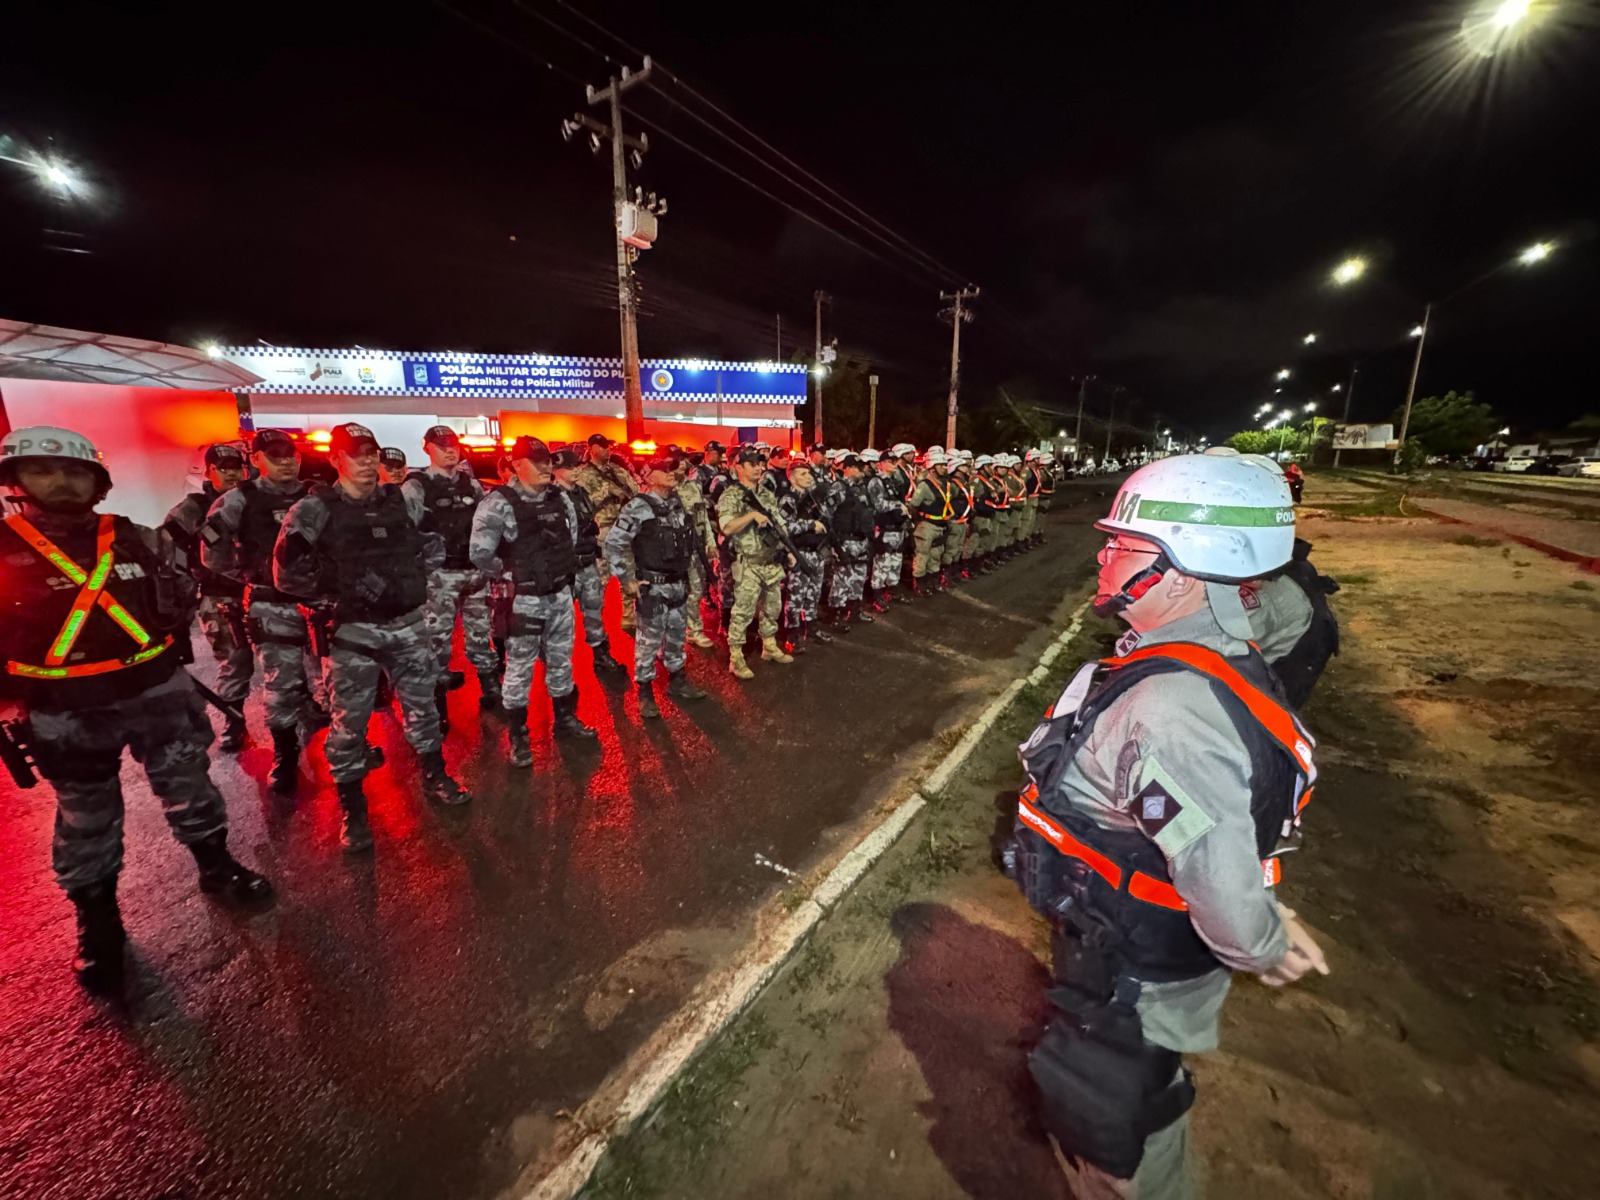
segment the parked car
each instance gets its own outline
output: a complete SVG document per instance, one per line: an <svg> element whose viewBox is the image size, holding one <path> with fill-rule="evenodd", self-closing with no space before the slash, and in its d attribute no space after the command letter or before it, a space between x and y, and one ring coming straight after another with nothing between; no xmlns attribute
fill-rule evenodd
<svg viewBox="0 0 1600 1200"><path fill-rule="evenodd" d="M1527 473L1536 460L1533 456L1513 456L1500 461L1496 466L1497 470L1506 473Z"/></svg>
<svg viewBox="0 0 1600 1200"><path fill-rule="evenodd" d="M1557 470L1560 475L1568 477L1579 477L1600 478L1600 456L1586 456L1572 459L1562 464Z"/></svg>
<svg viewBox="0 0 1600 1200"><path fill-rule="evenodd" d="M1567 460L1551 456L1538 456L1524 473L1531 475L1546 476L1556 476L1559 472L1559 467Z"/></svg>

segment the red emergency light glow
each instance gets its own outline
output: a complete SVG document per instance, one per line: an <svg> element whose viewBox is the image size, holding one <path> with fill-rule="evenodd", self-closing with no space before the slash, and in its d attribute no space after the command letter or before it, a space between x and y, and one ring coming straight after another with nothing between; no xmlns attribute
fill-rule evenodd
<svg viewBox="0 0 1600 1200"><path fill-rule="evenodd" d="M650 440L638 440L630 443L630 448L636 453L644 454L656 452L657 446L657 442Z"/></svg>

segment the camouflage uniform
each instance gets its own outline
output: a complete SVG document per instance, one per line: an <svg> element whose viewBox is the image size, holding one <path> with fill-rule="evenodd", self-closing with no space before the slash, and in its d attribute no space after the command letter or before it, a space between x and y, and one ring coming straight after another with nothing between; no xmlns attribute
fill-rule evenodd
<svg viewBox="0 0 1600 1200"><path fill-rule="evenodd" d="M786 550L773 544L753 522L724 542L731 544L733 556L730 569L733 597L728 637L730 647L741 647L751 621L759 614L758 632L764 641L776 637L781 613L783 584L786 572ZM764 513L775 524L781 524L783 519L770 495L758 489L753 492L735 483L727 486L718 505L718 512L723 526L754 508Z"/></svg>
<svg viewBox="0 0 1600 1200"><path fill-rule="evenodd" d="M439 753L443 739L434 699L439 664L424 620L427 575L443 561L442 542L417 531L399 488L381 483L370 498L356 499L341 487L318 487L293 506L284 518L274 556L274 581L280 592L336 606L329 659L332 724L323 749L331 777L337 785L360 781L370 769L366 729L376 703L379 677L386 674L401 705L405 738L424 759ZM341 589L342 579L360 564L339 544L328 544L327 533L347 521L357 527L388 514L384 541L388 556L367 569L378 598L366 606Z"/></svg>
<svg viewBox="0 0 1600 1200"><path fill-rule="evenodd" d="M586 462L574 471L573 478L575 485L583 488L590 496L595 512L594 518L599 528L598 539L602 548L624 504L638 492L636 481L626 468L614 458L603 465L592 461ZM622 594L622 624L624 629L632 629L636 622L634 598ZM608 560L602 555L597 568L606 576L610 574ZM603 576L600 581L603 591L606 580Z"/></svg>
<svg viewBox="0 0 1600 1200"><path fill-rule="evenodd" d="M891 588L899 584L903 571L903 547L906 535L905 497L911 482L903 471L897 468L878 475L870 481L869 491L878 520L871 569L870 585L874 590Z"/></svg>
<svg viewBox="0 0 1600 1200"><path fill-rule="evenodd" d="M871 532L875 519L865 484L842 477L833 483L829 496L829 518L834 530L834 566L829 591L829 602L832 607L840 609L863 601L871 555ZM863 525L853 536L849 535L842 523L846 504Z"/></svg>
<svg viewBox="0 0 1600 1200"><path fill-rule="evenodd" d="M253 667L252 651L248 639L242 636L244 597L244 585L206 570L200 560L200 530L220 493L208 482L202 491L185 497L168 514L162 525L179 550L183 560L182 564L197 580L200 592L198 621L217 665L215 691L226 702L242 705L248 696ZM230 620L223 607L232 606L239 620Z"/></svg>
<svg viewBox="0 0 1600 1200"><path fill-rule="evenodd" d="M468 465L462 464L452 474L431 468L411 473L400 487L412 520L419 528L438 532L444 543L445 562L429 573L424 621L438 663L438 684L448 682L458 613L462 628L465 656L480 679L492 679L498 672L498 658L492 643L486 578L469 564L467 537L470 526L451 521L450 509L458 507L463 512L469 511L484 497L484 490ZM430 510L428 490L440 487L434 480L454 482L457 477L469 485L455 494L437 495Z"/></svg>
<svg viewBox="0 0 1600 1200"><path fill-rule="evenodd" d="M675 492L688 517L698 545L704 553L696 553L691 557L685 613L687 632L690 637L704 636L701 601L711 583L706 565L716 560L718 550L716 536L705 496L695 477L692 473L676 485Z"/></svg>
<svg viewBox="0 0 1600 1200"><path fill-rule="evenodd" d="M676 675L684 669L689 585L694 559L688 548L699 537L676 489L663 498L650 491L640 493L623 506L603 545L610 572L625 590L637 577L641 586L637 606L640 619L635 639L634 683L643 684L654 680L658 656L670 675ZM665 577L654 580L643 577L647 572L635 563L635 541L649 522L661 522L677 532L686 553L684 580Z"/></svg>
<svg viewBox="0 0 1600 1200"><path fill-rule="evenodd" d="M540 596L519 585L512 601L506 641L506 665L502 688L507 710L526 711L536 662L544 660L546 690L555 703L574 693L572 657L576 636L574 597L570 577L565 585ZM492 491L475 512L471 538L471 557L476 568L498 579L510 571L505 559L521 534L512 501L505 493L508 488L517 492L522 499L536 500L552 489L559 494L570 537L575 545L578 535L577 515L571 499L553 482L535 491L516 479L503 488Z"/></svg>
<svg viewBox="0 0 1600 1200"><path fill-rule="evenodd" d="M273 586L271 548L254 544L262 535L255 528L266 506L274 513L307 494L306 483L276 484L262 478L241 484L220 497L212 506L200 534L202 564L215 574L247 584L247 624L263 682L263 697L267 726L274 731L290 730L303 722L309 702L325 708L325 683L321 662L311 657L305 620L294 597L282 594Z"/></svg>
<svg viewBox="0 0 1600 1200"><path fill-rule="evenodd" d="M816 523L825 519L813 488L807 491L792 488L778 503L787 531L796 548L796 563L788 572L785 623L793 631L819 619L824 573L829 551L827 531L816 530Z"/></svg>

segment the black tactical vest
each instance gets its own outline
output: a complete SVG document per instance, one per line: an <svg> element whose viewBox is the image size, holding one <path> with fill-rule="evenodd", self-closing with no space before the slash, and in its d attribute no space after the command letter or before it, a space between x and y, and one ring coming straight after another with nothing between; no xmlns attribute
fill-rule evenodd
<svg viewBox="0 0 1600 1200"><path fill-rule="evenodd" d="M335 619L340 622L384 622L410 613L425 603L427 581L421 534L411 519L399 487L382 483L369 503L353 501L340 488L322 485L313 492L328 507L328 520L316 545L321 594L335 600Z"/></svg>
<svg viewBox="0 0 1600 1200"><path fill-rule="evenodd" d="M497 489L511 504L516 522L517 534L515 541L502 546L502 555L519 593L548 596L573 583L579 563L568 522L563 490L554 484L543 486L535 497L510 485Z"/></svg>
<svg viewBox="0 0 1600 1200"><path fill-rule="evenodd" d="M1295 538L1293 559L1282 571L1304 591L1314 610L1310 624L1292 649L1271 665L1280 679L1289 702L1297 710L1305 705L1329 660L1339 652L1339 626L1327 598L1341 589L1336 581L1319 573L1308 557L1313 545L1307 540Z"/></svg>
<svg viewBox="0 0 1600 1200"><path fill-rule="evenodd" d="M580 566L590 565L600 556L599 531L593 500L585 489L574 486L566 492L574 507L577 523L578 535L575 547L575 556Z"/></svg>
<svg viewBox="0 0 1600 1200"><path fill-rule="evenodd" d="M829 545L830 535L820 502L814 489L804 491L792 489L789 499L793 504L796 523L806 526L797 533L792 533L792 539L797 547L808 550L817 550ZM821 521L826 528L818 531L812 523Z"/></svg>
<svg viewBox="0 0 1600 1200"><path fill-rule="evenodd" d="M283 494L263 490L255 479L237 485L245 500L237 531L238 563L244 580L250 585L253 599L275 602L293 602L291 598L273 588L273 553L282 521L290 508L311 490L308 484L300 481L292 491Z"/></svg>
<svg viewBox="0 0 1600 1200"><path fill-rule="evenodd" d="M422 531L435 534L442 538L445 550L444 568L455 570L469 569L471 565L469 553L470 534L474 513L481 496L472 475L462 471L454 471L448 476L441 476L431 471L417 471L411 476L421 482L424 495L424 514L421 525Z"/></svg>
<svg viewBox="0 0 1600 1200"><path fill-rule="evenodd" d="M653 519L643 522L633 540L633 550L638 576L643 583L661 584L684 582L687 578L694 547L694 534L682 506L658 499L654 494L642 494L654 514Z"/></svg>
<svg viewBox="0 0 1600 1200"><path fill-rule="evenodd" d="M56 711L99 707L126 699L167 680L189 656L188 623L193 603L189 582L148 547L131 521L117 516L111 549L114 564L103 589L150 634L152 647L172 633L175 644L145 660L101 673L50 679L26 677L8 670L0 676L4 696L36 709ZM73 609L80 588L7 526L0 525L0 662L42 666ZM140 645L100 607L90 610L62 668L127 659L140 654ZM96 564L97 533L94 524L79 532L45 537L89 574Z"/></svg>
<svg viewBox="0 0 1600 1200"><path fill-rule="evenodd" d="M1131 976L1152 982L1194 978L1220 968L1220 962L1195 931L1187 913L1130 896L1127 882L1137 873L1170 885L1167 861L1159 847L1138 829L1106 829L1065 801L1058 788L1067 766L1091 733L1097 717L1129 687L1152 676L1191 669L1171 659L1155 658L1101 673L1076 712L1051 713L1018 750L1030 780L1033 803L1078 840L1122 868L1123 885L1114 887L1080 860L1057 851L1043 835L1019 820L1015 837L1023 866L1019 880L1031 904L1049 916L1067 898L1074 922L1102 923L1113 931L1111 949ZM1250 758L1251 816L1255 826L1258 858L1267 860L1293 832L1305 778L1289 753L1265 731L1230 689L1212 679L1211 688L1227 712ZM1283 696L1276 679L1259 654L1252 651L1248 656L1226 661L1269 697Z"/></svg>
<svg viewBox="0 0 1600 1200"><path fill-rule="evenodd" d="M879 475L879 479L884 489L887 500L903 503L907 497L908 481L902 472L897 469ZM908 519L899 507L890 508L886 507L876 515L879 528L890 531L903 529Z"/></svg>
<svg viewBox="0 0 1600 1200"><path fill-rule="evenodd" d="M839 498L832 515L832 532L835 544L871 538L875 527L875 517L866 501L863 487L857 484L844 482L837 485Z"/></svg>

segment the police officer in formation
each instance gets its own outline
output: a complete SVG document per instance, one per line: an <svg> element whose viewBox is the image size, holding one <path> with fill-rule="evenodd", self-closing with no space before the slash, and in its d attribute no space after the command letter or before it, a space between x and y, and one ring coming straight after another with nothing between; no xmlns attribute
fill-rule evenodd
<svg viewBox="0 0 1600 1200"><path fill-rule="evenodd" d="M904 573L904 545L912 519L908 501L915 488L914 471L915 447L905 443L897 443L876 464L879 493L875 501L876 527L869 585L876 598L876 611L886 612L891 599L908 603L912 597L909 591L895 591ZM868 450L862 456L876 455L876 451Z"/></svg>
<svg viewBox="0 0 1600 1200"><path fill-rule="evenodd" d="M1218 1015L1235 971L1277 987L1329 968L1313 936L1273 896L1281 853L1298 842L1299 815L1316 779L1314 741L1289 708L1278 679L1257 649L1240 590L1285 567L1294 555L1294 509L1283 478L1236 458L1182 455L1147 465L1124 482L1106 520L1095 612L1120 618L1129 627L1114 657L1082 669L1019 751L1029 776L1006 862L1031 903L1053 922L1053 1019L1030 1061L1046 1126L1077 1196L1189 1197L1186 1114L1196 1093L1181 1055L1217 1047Z"/></svg>
<svg viewBox="0 0 1600 1200"><path fill-rule="evenodd" d="M397 486L403 485L407 475L407 459L404 450L397 447L385 447L380 449L379 460L379 479L381 483Z"/></svg>
<svg viewBox="0 0 1600 1200"><path fill-rule="evenodd" d="M435 803L458 806L472 799L447 772L442 750L443 733L433 698L439 670L425 623L428 573L443 563L443 547L437 535L422 534L399 487L378 481L379 447L369 428L348 422L332 429L328 460L339 473L335 485L317 485L285 514L273 553L273 582L278 592L307 604L327 658L332 721L324 751L343 814L341 844L352 853L370 849L372 841L363 781L375 759L366 737L381 674L387 676L401 707L405 737L422 761L424 794Z"/></svg>
<svg viewBox="0 0 1600 1200"><path fill-rule="evenodd" d="M242 707L248 697L253 664L252 650L245 627L243 582L206 569L200 557L200 532L216 499L239 485L247 472L243 451L233 443L218 443L207 448L204 455L205 481L200 491L185 496L168 514L162 525L181 553L185 567L195 579L199 594L198 622L217 663L216 693L235 710L225 713L225 727L217 747L230 753L242 749L247 733Z"/></svg>
<svg viewBox="0 0 1600 1200"><path fill-rule="evenodd" d="M947 582L941 571L948 534L948 523L953 511L950 483L948 477L949 463L942 447L936 445L929 448L924 457L926 470L913 489L908 503L914 515L913 544L914 554L911 587L914 595L945 589Z"/></svg>
<svg viewBox="0 0 1600 1200"><path fill-rule="evenodd" d="M410 515L421 531L443 543L443 563L428 574L425 622L438 666L434 700L442 729L448 730L448 692L464 685L464 674L450 668L457 619L462 626L465 655L480 683L480 708L491 709L500 704L499 663L491 640L487 578L473 564L468 547L475 511L486 493L464 457L458 435L449 426L434 426L425 432L422 445L430 465L405 477L400 485Z"/></svg>
<svg viewBox="0 0 1600 1200"><path fill-rule="evenodd" d="M575 472L574 481L588 493L592 501L600 546L604 546L607 536L622 507L638 490L637 482L625 466L614 459L611 451L612 441L600 433L589 436L587 461ZM621 627L625 632L635 629L635 600L623 594ZM600 562L603 572L607 561L602 555Z"/></svg>
<svg viewBox="0 0 1600 1200"><path fill-rule="evenodd" d="M576 510L566 491L555 484L553 456L542 440L524 435L515 441L510 457L513 480L492 492L477 508L471 532L471 559L476 569L508 582L511 595L506 627L506 663L502 689L508 727L508 761L515 767L531 766L532 757L527 720L535 662L544 661L546 690L551 698L556 736L595 739L595 731L579 722L576 711L579 698L573 676L572 657L576 628L573 587L579 564L577 553L578 527Z"/></svg>
<svg viewBox="0 0 1600 1200"><path fill-rule="evenodd" d="M651 458L645 466L645 489L624 505L603 546L611 574L618 579L625 594L635 600L639 620L635 641L634 678L641 718L660 718L653 690L658 658L668 670L668 695L685 700L703 699L705 693L689 681L685 671L685 647L691 570L702 539L678 492L682 460L669 452Z"/></svg>
<svg viewBox="0 0 1600 1200"><path fill-rule="evenodd" d="M311 658L307 626L295 596L280 591L274 583L273 554L282 522L290 509L309 492L309 485L299 479L301 460L292 438L280 430L266 429L253 435L251 462L259 475L220 496L213 504L200 533L201 564L210 572L245 587L245 618L261 678L266 719L274 750L270 787L281 794L293 794L297 788L301 731L324 725L328 714L313 700L322 692L321 663Z"/></svg>
<svg viewBox="0 0 1600 1200"><path fill-rule="evenodd" d="M602 560L603 550L593 501L588 491L576 484L575 475L583 460L575 449L566 447L552 455L555 480L573 504L577 525L576 555L578 567L574 585L585 641L592 651L594 667L601 676L614 678L626 676L626 669L612 654L602 619L605 583L610 574Z"/></svg>
<svg viewBox="0 0 1600 1200"><path fill-rule="evenodd" d="M771 493L760 487L766 461L760 448L744 445L734 458L735 481L724 489L718 507L720 529L732 555L729 570L733 593L728 635L730 673L743 680L755 677L744 657L744 640L750 624L759 612L759 632L762 642L762 658L786 665L794 661L777 640L786 572L797 560L782 524L783 518Z"/></svg>
<svg viewBox="0 0 1600 1200"><path fill-rule="evenodd" d="M828 601L836 612L838 629L847 633L853 619L872 624L874 617L862 607L867 582L875 524L875 516L864 478L865 464L853 453L839 458L841 478L833 484L828 498L834 563Z"/></svg>
<svg viewBox="0 0 1600 1200"><path fill-rule="evenodd" d="M716 533L709 503L695 473L690 470L688 458L679 451L675 491L688 517L695 536L695 548L690 561L687 600L685 610L688 643L701 648L712 648L715 644L705 631L700 603L711 587L713 566L718 556Z"/></svg>
<svg viewBox="0 0 1600 1200"><path fill-rule="evenodd" d="M96 512L113 483L94 445L71 429L37 426L13 430L0 441L0 483L12 493L13 512L0 523L0 645L5 700L20 706L36 768L57 794L52 859L55 877L76 910L78 945L75 971L85 988L114 994L123 984L125 934L116 897L123 860L121 757L127 747L143 769L175 836L195 857L202 891L230 905L262 904L273 897L269 881L235 861L228 848L226 807L208 772L212 729L185 664L189 659L189 628L198 601L192 578L180 567L171 537L118 516Z"/></svg>
<svg viewBox="0 0 1600 1200"><path fill-rule="evenodd" d="M797 560L789 571L784 621L790 633L791 653L805 653L807 640L829 642L834 639L820 624L822 595L831 533L821 501L813 467L809 461L799 459L790 466L790 486L779 500L779 507Z"/></svg>

